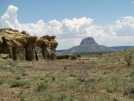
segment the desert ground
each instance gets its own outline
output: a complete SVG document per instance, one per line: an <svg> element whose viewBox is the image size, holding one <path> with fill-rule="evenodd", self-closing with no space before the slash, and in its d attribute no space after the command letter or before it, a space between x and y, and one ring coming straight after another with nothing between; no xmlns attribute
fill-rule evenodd
<svg viewBox="0 0 134 101"><path fill-rule="evenodd" d="M98 54L82 55L76 59L75 60L69 59L61 59L53 61L48 60L36 61L14 61L10 59L6 60L1 59L0 62L0 101L134 101L134 65L133 54L131 54L131 62L129 66L128 66L126 61L125 60L126 57L130 58L129 53L133 50L130 50L126 51L122 51L113 53L103 54Z"/></svg>

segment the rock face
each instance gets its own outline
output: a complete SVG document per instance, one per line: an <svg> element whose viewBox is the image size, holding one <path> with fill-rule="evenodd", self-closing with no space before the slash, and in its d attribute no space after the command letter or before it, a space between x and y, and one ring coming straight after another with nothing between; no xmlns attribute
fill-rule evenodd
<svg viewBox="0 0 134 101"><path fill-rule="evenodd" d="M71 53L77 53L75 54L80 53L84 53L99 52L111 52L116 50L113 49L102 45L98 45L92 37L88 37L84 39L83 39L80 44L79 46L75 46L71 48L64 51L62 52L65 53L69 54L68 53L70 54Z"/></svg>
<svg viewBox="0 0 134 101"><path fill-rule="evenodd" d="M80 46L82 45L89 46L87 45L94 46L98 46L98 45L92 37L88 37L84 39L83 39L80 44Z"/></svg>
<svg viewBox="0 0 134 101"><path fill-rule="evenodd" d="M56 59L55 49L57 48L58 44L55 40L56 37L54 36L49 36L47 35L40 38L39 38L36 36L31 36L27 33L26 32L26 31L19 32L18 30L14 30L10 28L3 28L5 29L0 29L0 53L9 54L9 57L14 60L25 60L29 61L36 60L47 59L52 60Z"/></svg>

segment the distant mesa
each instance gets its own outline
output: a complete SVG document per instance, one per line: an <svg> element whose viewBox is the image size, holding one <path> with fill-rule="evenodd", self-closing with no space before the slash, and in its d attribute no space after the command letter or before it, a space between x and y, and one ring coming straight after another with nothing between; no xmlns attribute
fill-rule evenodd
<svg viewBox="0 0 134 101"><path fill-rule="evenodd" d="M86 37L88 38L83 39L80 44L79 46L75 46L62 52L63 53L75 53L73 54L77 53L75 54L80 53L89 53L104 52L112 52L116 50L109 47L101 45L99 45L95 42L94 38L90 37Z"/></svg>
<svg viewBox="0 0 134 101"><path fill-rule="evenodd" d="M83 39L80 44L80 45L72 47L72 48L65 50L57 50L57 53L70 54L81 54L96 53L106 53L118 51L123 50L133 49L134 47L134 46L118 46L108 47L103 45L99 45L95 42L94 38L90 37L86 37L88 38Z"/></svg>

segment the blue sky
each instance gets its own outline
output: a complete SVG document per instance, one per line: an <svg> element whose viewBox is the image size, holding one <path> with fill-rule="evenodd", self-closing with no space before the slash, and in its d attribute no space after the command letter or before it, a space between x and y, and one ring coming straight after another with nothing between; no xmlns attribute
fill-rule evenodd
<svg viewBox="0 0 134 101"><path fill-rule="evenodd" d="M1 11L0 12L0 16L2 16L6 10L8 6L9 5L13 5L18 7L19 9L18 16L18 20L22 23L32 22L34 23L41 19L45 21L46 22L51 20L56 19L59 21L63 20L64 18L68 18L68 19L85 17L89 18L93 18L96 24L103 24L110 23L114 21L120 17L129 16L134 16L134 12L133 14L134 9L134 5L132 5L132 1L134 0L41 0L37 1L29 0L1 0L0 3L0 7Z"/></svg>
<svg viewBox="0 0 134 101"><path fill-rule="evenodd" d="M75 45L78 45L80 41L84 38L89 36L94 37L96 41L100 44L107 45L107 46L124 45L134 45L132 39L133 41L134 24L133 20L134 14L134 6L133 2L134 0L40 0L36 1L32 0L0 0L0 27L10 27L15 28L20 30L24 29L28 31L28 32L36 34L40 36L47 34L54 35L56 35L58 40L60 44L58 48L58 49L62 49L69 48ZM118 45L113 42L106 43L110 40L113 41L117 40ZM9 19L6 19L5 15L9 15ZM13 20L18 22L12 22L10 18L15 19ZM32 30L32 28L36 29L34 33ZM63 42L67 43L66 48ZM125 42L122 40L126 39L126 41ZM13 5L10 8L9 5ZM68 43L71 41L72 44ZM128 33L123 33L125 32L130 32ZM16 7L16 10L13 9ZM9 11L7 10L9 7ZM42 29L45 28L46 30ZM9 23L6 22L9 21Z"/></svg>

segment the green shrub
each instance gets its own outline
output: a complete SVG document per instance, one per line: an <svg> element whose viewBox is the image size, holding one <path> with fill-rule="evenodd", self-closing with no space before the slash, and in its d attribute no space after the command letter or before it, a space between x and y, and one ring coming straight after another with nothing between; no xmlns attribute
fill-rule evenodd
<svg viewBox="0 0 134 101"><path fill-rule="evenodd" d="M77 56L73 55L70 57L70 59L75 60L77 59Z"/></svg>
<svg viewBox="0 0 134 101"><path fill-rule="evenodd" d="M14 87L19 87L24 85L22 82L15 80L13 81L12 81L10 86L11 88Z"/></svg>
<svg viewBox="0 0 134 101"><path fill-rule="evenodd" d="M126 62L128 67L129 66L130 66L132 62L132 59L133 51L127 51L129 52L125 51L124 55L124 59Z"/></svg>
<svg viewBox="0 0 134 101"><path fill-rule="evenodd" d="M69 59L70 55L59 55L58 54L57 59Z"/></svg>
<svg viewBox="0 0 134 101"><path fill-rule="evenodd" d="M102 55L102 53L99 53L99 55Z"/></svg>
<svg viewBox="0 0 134 101"><path fill-rule="evenodd" d="M65 59L69 59L70 55L65 55Z"/></svg>
<svg viewBox="0 0 134 101"><path fill-rule="evenodd" d="M80 53L79 55L78 53L77 57L81 57Z"/></svg>
<svg viewBox="0 0 134 101"><path fill-rule="evenodd" d="M20 80L22 78L20 76L16 76L15 78L16 80Z"/></svg>
<svg viewBox="0 0 134 101"><path fill-rule="evenodd" d="M131 72L130 75L132 78L133 80L134 78L134 72Z"/></svg>
<svg viewBox="0 0 134 101"><path fill-rule="evenodd" d="M130 76L134 76L134 72L132 72L131 71Z"/></svg>
<svg viewBox="0 0 134 101"><path fill-rule="evenodd" d="M52 81L55 81L56 78L54 77L52 77Z"/></svg>
<svg viewBox="0 0 134 101"><path fill-rule="evenodd" d="M39 85L38 83L37 90L38 92L45 91L48 86L46 83L40 83Z"/></svg>
<svg viewBox="0 0 134 101"><path fill-rule="evenodd" d="M4 81L2 78L0 81L0 85L2 85Z"/></svg>
<svg viewBox="0 0 134 101"><path fill-rule="evenodd" d="M16 87L22 87L29 88L29 84L31 84L27 81L14 80L12 81L11 82L10 86L11 88Z"/></svg>

